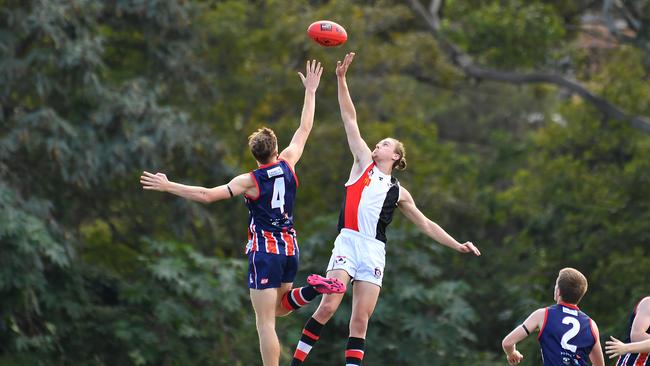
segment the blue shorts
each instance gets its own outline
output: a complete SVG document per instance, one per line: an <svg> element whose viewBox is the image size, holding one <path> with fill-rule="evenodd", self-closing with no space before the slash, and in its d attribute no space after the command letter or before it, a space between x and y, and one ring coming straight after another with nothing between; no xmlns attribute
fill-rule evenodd
<svg viewBox="0 0 650 366"><path fill-rule="evenodd" d="M277 254L254 251L248 253L249 263L249 288L254 289L279 288L282 283L292 283L297 273L299 260L298 255L287 256L283 254Z"/></svg>

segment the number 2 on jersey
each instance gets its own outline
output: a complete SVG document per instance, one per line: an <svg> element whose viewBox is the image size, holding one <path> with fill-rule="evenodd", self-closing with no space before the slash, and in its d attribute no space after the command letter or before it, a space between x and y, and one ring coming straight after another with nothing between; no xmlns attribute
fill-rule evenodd
<svg viewBox="0 0 650 366"><path fill-rule="evenodd" d="M285 191L285 183L283 177L275 178L273 192L271 203L271 208L279 208L281 213L284 213L284 207L285 199L284 201Z"/></svg>
<svg viewBox="0 0 650 366"><path fill-rule="evenodd" d="M567 316L562 319L563 324L571 325L571 328L562 336L561 341L561 346L565 349L575 353L577 349L577 346L567 343L572 339L578 334L580 329L580 325L579 321L575 318Z"/></svg>

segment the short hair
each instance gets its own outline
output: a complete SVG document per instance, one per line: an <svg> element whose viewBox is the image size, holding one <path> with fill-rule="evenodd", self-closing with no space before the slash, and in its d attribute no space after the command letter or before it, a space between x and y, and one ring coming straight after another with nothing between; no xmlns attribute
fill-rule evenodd
<svg viewBox="0 0 650 366"><path fill-rule="evenodd" d="M258 162L265 164L269 161L273 153L277 151L277 139L273 131L270 128L264 127L259 129L248 137L248 144L253 155Z"/></svg>
<svg viewBox="0 0 650 366"><path fill-rule="evenodd" d="M398 154L401 158L394 162L393 167L397 170L401 171L405 170L407 165L406 158L406 153L405 148L402 142L394 138L391 138L395 144L394 153Z"/></svg>
<svg viewBox="0 0 650 366"><path fill-rule="evenodd" d="M588 285L586 277L579 271L573 268L568 267L560 270L557 282L560 295L563 301L572 304L578 304L587 291Z"/></svg>

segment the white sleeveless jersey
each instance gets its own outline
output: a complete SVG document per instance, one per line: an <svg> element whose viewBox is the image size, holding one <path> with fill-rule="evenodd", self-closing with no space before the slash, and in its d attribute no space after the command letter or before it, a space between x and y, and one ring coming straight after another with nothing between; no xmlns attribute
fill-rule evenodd
<svg viewBox="0 0 650 366"><path fill-rule="evenodd" d="M338 226L339 232L344 228L356 231L366 236L376 239L385 243L386 239L385 230L392 220L393 214L399 200L400 188L398 180L392 176L382 173L372 162L356 180L346 183L345 195Z"/></svg>

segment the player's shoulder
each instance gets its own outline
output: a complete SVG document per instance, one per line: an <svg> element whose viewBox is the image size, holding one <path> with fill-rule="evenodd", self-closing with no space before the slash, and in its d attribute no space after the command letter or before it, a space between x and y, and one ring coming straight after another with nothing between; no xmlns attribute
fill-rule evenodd
<svg viewBox="0 0 650 366"><path fill-rule="evenodd" d="M642 299L639 302L636 308L637 312L643 312L649 314L650 314L650 296L647 296Z"/></svg>
<svg viewBox="0 0 650 366"><path fill-rule="evenodd" d="M249 186L254 186L255 184L255 179L253 175L254 171L251 172L243 173L233 178L234 183L238 183L248 187Z"/></svg>

